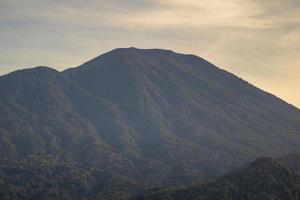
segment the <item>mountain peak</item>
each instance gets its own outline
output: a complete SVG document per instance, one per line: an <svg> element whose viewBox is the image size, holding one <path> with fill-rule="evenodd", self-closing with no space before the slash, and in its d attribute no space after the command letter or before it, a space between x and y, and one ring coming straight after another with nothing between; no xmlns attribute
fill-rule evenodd
<svg viewBox="0 0 300 200"><path fill-rule="evenodd" d="M102 54L91 60L87 62L87 63L95 61L100 61L98 60L108 58L119 59L126 58L134 60L139 59L144 57L148 57L167 56L177 57L180 56L190 56L197 57L197 56L189 54L184 54L175 52L171 50L165 49L153 48L145 49L133 47L129 47L125 48L117 48L110 51L106 53Z"/></svg>
<svg viewBox="0 0 300 200"><path fill-rule="evenodd" d="M276 160L270 157L267 157L264 156L260 157L256 159L252 162L252 165L263 164L267 163L271 163L276 162Z"/></svg>
<svg viewBox="0 0 300 200"><path fill-rule="evenodd" d="M125 56L129 56L131 55L136 57L132 57L132 59L136 59L140 58L138 56L154 57L158 58L159 57L166 56L174 58L180 58L178 57L184 58L182 57L187 58L192 59L190 58L201 60L205 60L193 54L188 54L176 52L173 51L168 49L152 48L146 48L148 49L132 47L127 47L129 48L117 48L102 55L98 56L99 57L106 55L111 55L118 56L122 55Z"/></svg>
<svg viewBox="0 0 300 200"><path fill-rule="evenodd" d="M134 47L130 47L128 48L117 48L104 54L97 57L93 60L97 59L96 60L104 58L113 57L113 59L128 59L133 60L140 59L145 57L152 56L167 55L165 54L172 55L170 54L176 55L180 55L170 50L160 49L143 49Z"/></svg>
<svg viewBox="0 0 300 200"><path fill-rule="evenodd" d="M64 75L62 74L58 71L54 69L48 67L42 66L37 66L37 67L21 69L16 71L0 77L0 92L4 93L5 91L11 93L12 93L27 89L31 91L32 89L41 88L42 91L47 85L49 86L54 84L54 82L61 81L65 79ZM23 93L18 92L21 94Z"/></svg>
<svg viewBox="0 0 300 200"><path fill-rule="evenodd" d="M162 199L167 196L170 199L232 199L236 200L239 199L298 199L299 186L299 176L295 171L284 165L284 163L279 162L269 157L261 157L242 168L237 170L236 170L218 179L211 183L206 184L189 186L190 187L176 189L172 188L164 188L156 190L150 190L143 195L137 197L136 199L142 200L144 199L151 200Z"/></svg>
<svg viewBox="0 0 300 200"><path fill-rule="evenodd" d="M139 67L137 68L144 67L151 68L160 66L165 68L169 68L180 67L180 65L186 65L196 67L202 67L206 70L213 70L218 68L211 64L207 61L201 58L191 54L184 54L165 49L160 49L156 48L150 49L142 49L134 47L127 48L117 48L94 58L94 59L88 61L77 67L71 68L64 71L67 73L73 73L74 70L84 71L90 69L96 70L105 68L109 66L109 68L113 68L117 66L124 71L124 66L129 67L126 69L134 68ZM161 64L164 63L164 66Z"/></svg>
<svg viewBox="0 0 300 200"><path fill-rule="evenodd" d="M22 74L23 75L27 74L34 75L49 74L58 73L60 72L52 68L44 66L35 66L37 67L27 68L21 69L10 73L5 75L1 76L1 78L5 78L14 76L18 76Z"/></svg>
<svg viewBox="0 0 300 200"><path fill-rule="evenodd" d="M126 47L122 48L117 48L107 53L113 53L124 52L122 53L127 52L127 53L130 52L140 53L161 52L167 52L171 53L171 52L175 54L175 52L171 51L171 50L155 48L148 48L148 49L132 47Z"/></svg>
<svg viewBox="0 0 300 200"><path fill-rule="evenodd" d="M30 80L34 81L31 79L41 79L42 77L46 78L55 77L61 76L60 72L52 68L43 66L38 66L36 67L30 68L26 68L12 72L8 74L1 76L0 79L4 81L5 80L11 80L12 82L15 80Z"/></svg>

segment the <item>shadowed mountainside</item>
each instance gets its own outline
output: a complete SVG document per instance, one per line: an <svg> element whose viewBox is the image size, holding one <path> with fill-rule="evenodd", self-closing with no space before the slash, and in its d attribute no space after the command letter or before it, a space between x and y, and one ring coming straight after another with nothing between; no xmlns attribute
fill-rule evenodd
<svg viewBox="0 0 300 200"><path fill-rule="evenodd" d="M44 199L57 198L61 199L76 198L125 198L136 192L155 187L166 185L178 186L206 180L223 174L260 155L278 155L300 151L300 111L296 108L196 56L179 54L166 50L153 49L147 50L130 48L117 49L102 55L78 67L61 72L45 67L17 71L0 77L0 194L11 199L19 194L25 199L35 198Z"/></svg>
<svg viewBox="0 0 300 200"><path fill-rule="evenodd" d="M203 185L196 185L189 187L178 189L166 188L150 191L136 198L136 200L158 200L162 199L167 200L222 200L239 200L243 199L252 200L260 199L267 200L281 199L288 200L298 200L300 197L300 175L299 171L294 171L288 166L274 159L266 157L261 157L242 168L235 171L215 181L215 182Z"/></svg>

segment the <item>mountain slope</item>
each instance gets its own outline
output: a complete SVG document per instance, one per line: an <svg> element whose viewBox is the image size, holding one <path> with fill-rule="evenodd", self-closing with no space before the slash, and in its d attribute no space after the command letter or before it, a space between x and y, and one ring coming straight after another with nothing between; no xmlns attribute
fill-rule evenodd
<svg viewBox="0 0 300 200"><path fill-rule="evenodd" d="M60 73L49 68L39 67L34 69L18 71L0 78L0 90L1 94L0 101L1 114L0 119L0 127L1 157L0 174L6 187L12 188L14 196L22 196L22 200L34 198L47 199L55 198L62 199L70 199L72 194L80 197L100 193L107 190L113 186L123 188L119 191L126 189L127 185L134 184L135 168L130 162L111 150L110 146L105 141L105 134L101 132L91 124L95 117L102 123L99 127L107 133L114 133L118 140L118 132L125 134L130 131L123 127L124 121L113 104L106 100L95 97L86 92ZM101 112L94 112L95 107Z"/></svg>
<svg viewBox="0 0 300 200"><path fill-rule="evenodd" d="M96 96L108 99L113 102L124 115L130 124L142 137L140 142L140 148L144 156L166 161L170 166L176 164L178 169L186 168L186 163L193 162L193 166L186 173L196 172L188 175L194 177L214 174L218 171L222 172L226 169L231 168L233 163L239 163L247 161L260 155L279 155L285 153L299 151L300 133L300 113L298 109L267 93L262 91L229 73L219 69L206 61L193 55L178 54L171 51L154 49L145 50L130 48L128 49L117 49L96 58L76 68L66 70L64 73L80 86ZM154 145L157 150L152 150ZM205 169L206 173L200 174ZM213 172L208 172L211 168Z"/></svg>
<svg viewBox="0 0 300 200"><path fill-rule="evenodd" d="M282 156L279 157L278 160L279 161L286 164L287 165L293 169L300 172L300 154L298 153L292 153L294 154L290 154Z"/></svg>
<svg viewBox="0 0 300 200"><path fill-rule="evenodd" d="M210 184L194 186L180 189L168 189L154 190L136 198L137 200L141 200L145 199L150 200L162 199L169 200L179 200L184 199L189 200L193 199L204 200L239 200L243 199L252 200L262 199L267 200L281 199L288 200L295 200L300 199L300 174L294 171L286 165L271 158L265 157L261 157L246 166L223 177Z"/></svg>
<svg viewBox="0 0 300 200"><path fill-rule="evenodd" d="M78 67L61 72L45 67L17 71L0 77L0 195L21 196L25 199L35 198L48 199L93 198L111 199L126 198L133 194L150 188L173 185L178 186L206 180L223 174L260 155L279 155L300 150L300 110L269 94L193 55L185 55L159 49L145 50L130 48L128 49L117 49L100 56Z"/></svg>

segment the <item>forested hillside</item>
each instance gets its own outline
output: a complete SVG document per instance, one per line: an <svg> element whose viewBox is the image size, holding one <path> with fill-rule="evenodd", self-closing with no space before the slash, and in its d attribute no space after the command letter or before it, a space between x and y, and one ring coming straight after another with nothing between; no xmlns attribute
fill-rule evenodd
<svg viewBox="0 0 300 200"><path fill-rule="evenodd" d="M200 185L196 185L179 189L171 188L166 188L149 191L144 194L137 197L136 200L162 200L160 199L169 200L296 200L300 199L300 172L294 170L287 165L271 158L265 157L261 157L246 166L227 175L219 179L212 183Z"/></svg>
<svg viewBox="0 0 300 200"><path fill-rule="evenodd" d="M40 67L17 71L0 77L0 199L125 199L152 188L173 186L178 187L211 180L237 168L255 158L262 156L275 156L300 151L300 113L299 109L229 73L196 56L175 53L167 50L153 49L146 50L133 48L114 50L74 68L61 72L45 67Z"/></svg>

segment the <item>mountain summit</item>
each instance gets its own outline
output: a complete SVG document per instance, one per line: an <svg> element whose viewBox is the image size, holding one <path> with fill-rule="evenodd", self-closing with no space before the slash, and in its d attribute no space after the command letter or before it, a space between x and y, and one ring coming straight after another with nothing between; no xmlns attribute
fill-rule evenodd
<svg viewBox="0 0 300 200"><path fill-rule="evenodd" d="M276 97L259 89L230 73L220 69L203 59L193 55L179 54L168 50L125 48L111 51L81 65L62 72L42 67L26 70L22 70L0 77L0 162L0 182L10 187L5 189L15 195L25 193L27 198L42 198L49 195L54 198L69 198L76 194L78 198L92 196L100 198L122 198L141 190L164 185L179 185L202 181L225 173L258 156L278 155L300 151L300 110ZM18 181L20 177L23 181L21 186ZM31 188L40 188L33 192Z"/></svg>
<svg viewBox="0 0 300 200"><path fill-rule="evenodd" d="M214 155L218 152L234 153L238 156L245 157L245 154L252 157L254 152L258 154L279 153L287 153L294 150L300 140L299 133L299 110L277 98L255 87L235 76L214 66L201 58L191 55L178 54L168 50L127 48L129 49L117 49L96 58L78 67L64 72L67 76L81 87L96 96L107 99L113 103L127 119L128 123L138 134L141 141L146 140L142 147L147 151L146 146L150 146L150 154L153 153L152 146L162 147L167 144L163 140L176 144L176 150L172 150L168 155L186 145L195 148L195 152L201 152L206 151ZM287 140L295 145L286 146ZM220 159L225 159L227 155L222 155ZM166 156L160 152L158 156ZM173 147L168 146L167 151ZM288 126L291 131L286 131ZM184 149L181 154L185 155Z"/></svg>

